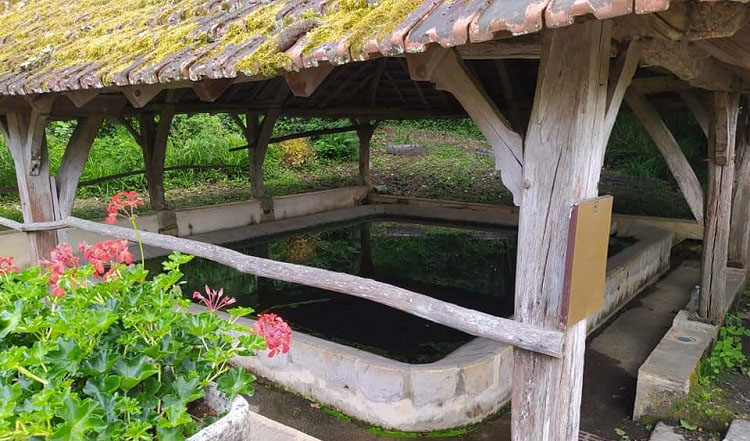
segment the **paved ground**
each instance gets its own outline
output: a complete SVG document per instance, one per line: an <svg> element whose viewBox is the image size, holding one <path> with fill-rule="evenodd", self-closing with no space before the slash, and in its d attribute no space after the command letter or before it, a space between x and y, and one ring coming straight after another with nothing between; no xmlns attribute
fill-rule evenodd
<svg viewBox="0 0 750 441"><path fill-rule="evenodd" d="M632 441L648 439L650 434L644 427L631 421L637 375L637 370L670 326L674 316L687 302L690 290L697 281L698 271L697 267L683 266L672 272L655 286L645 291L634 300L598 334L590 338L586 354L581 426L582 432L581 441L621 440L615 429L624 430ZM370 433L370 426L362 423L342 421L335 416L326 413L316 404L261 383L251 401L260 413L325 441L366 441L403 439L396 436L390 437ZM510 439L510 426L509 413L506 409L479 426L476 431L456 436L441 438L445 440L477 441L484 440L502 441Z"/></svg>

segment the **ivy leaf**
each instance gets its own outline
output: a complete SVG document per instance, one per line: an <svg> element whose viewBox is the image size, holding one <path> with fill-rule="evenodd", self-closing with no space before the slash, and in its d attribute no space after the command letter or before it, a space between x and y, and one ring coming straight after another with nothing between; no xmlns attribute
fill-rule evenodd
<svg viewBox="0 0 750 441"><path fill-rule="evenodd" d="M121 377L120 389L126 392L134 387L147 378L158 373L159 369L155 364L148 362L149 359L146 356L142 355L128 359L121 359L115 364L114 369Z"/></svg>
<svg viewBox="0 0 750 441"><path fill-rule="evenodd" d="M217 386L218 390L225 394L230 400L234 399L238 394L243 394L252 395L254 391L252 384L256 379L255 376L249 373L243 368L239 367L235 367L221 376L217 382Z"/></svg>
<svg viewBox="0 0 750 441"><path fill-rule="evenodd" d="M181 426L188 423L192 422L192 418L185 407L185 406L179 403L175 403L164 408L163 410L166 415L166 420L162 419L161 425L172 428Z"/></svg>
<svg viewBox="0 0 750 441"><path fill-rule="evenodd" d="M106 429L106 424L101 417L101 410L93 400L89 399L82 400L72 397L65 400L59 415L65 422L50 436L50 441L86 441L88 433L92 431L100 431Z"/></svg>
<svg viewBox="0 0 750 441"><path fill-rule="evenodd" d="M186 404L194 401L204 396L204 392L202 387L198 378L193 378L186 380L184 376L178 376L172 385L183 404Z"/></svg>

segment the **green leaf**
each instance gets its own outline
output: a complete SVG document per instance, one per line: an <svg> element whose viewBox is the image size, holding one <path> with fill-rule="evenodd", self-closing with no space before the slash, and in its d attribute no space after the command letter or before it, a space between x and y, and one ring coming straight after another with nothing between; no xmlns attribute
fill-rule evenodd
<svg viewBox="0 0 750 441"><path fill-rule="evenodd" d="M141 355L130 359L121 359L115 364L114 369L121 377L120 389L126 392L134 387L147 378L158 373L160 369L154 364L149 362L149 359L145 356Z"/></svg>
<svg viewBox="0 0 750 441"><path fill-rule="evenodd" d="M58 349L49 353L45 358L47 363L71 374L72 375L76 373L85 354L83 350L78 346L74 340L59 338L57 342Z"/></svg>
<svg viewBox="0 0 750 441"><path fill-rule="evenodd" d="M180 427L176 427L168 428L161 426L157 426L157 433L159 441L184 441L185 437L183 434L183 429Z"/></svg>
<svg viewBox="0 0 750 441"><path fill-rule="evenodd" d="M0 312L0 340L4 338L17 328L23 317L23 302L20 300L16 300L13 305L13 309L5 309Z"/></svg>
<svg viewBox="0 0 750 441"><path fill-rule="evenodd" d="M81 366L81 372L90 376L98 376L110 372L113 367L120 357L109 349L108 348L97 350L93 357L86 359Z"/></svg>
<svg viewBox="0 0 750 441"><path fill-rule="evenodd" d="M15 415L16 403L19 401L23 391L21 383L17 383L11 386L0 385L0 421L6 418L12 417Z"/></svg>
<svg viewBox="0 0 750 441"><path fill-rule="evenodd" d="M255 311L253 308L247 307L236 307L226 310L226 312L231 316L229 317L236 318L243 317L247 316L251 314Z"/></svg>
<svg viewBox="0 0 750 441"><path fill-rule="evenodd" d="M187 381L184 376L178 376L176 380L173 382L172 386L184 405L185 404L192 402L204 396L204 392L199 378L191 378Z"/></svg>
<svg viewBox="0 0 750 441"><path fill-rule="evenodd" d="M106 424L101 417L102 411L93 400L89 399L81 400L75 397L70 397L65 400L59 415L65 422L52 434L49 441L86 441L88 433L92 431L99 431L106 429Z"/></svg>
<svg viewBox="0 0 750 441"><path fill-rule="evenodd" d="M112 375L107 377L100 381L89 379L83 387L82 392L95 400L100 407L104 410L106 421L110 423L114 422L117 416L115 409L117 396L114 394L117 390L121 381L121 377Z"/></svg>
<svg viewBox="0 0 750 441"><path fill-rule="evenodd" d="M225 394L230 400L235 398L239 394L253 395L254 390L252 383L256 380L255 376L249 373L244 368L236 367L223 374L217 381L217 386L218 390Z"/></svg>
<svg viewBox="0 0 750 441"><path fill-rule="evenodd" d="M697 430L698 426L684 419L680 419L680 426L684 429L691 431L693 431Z"/></svg>

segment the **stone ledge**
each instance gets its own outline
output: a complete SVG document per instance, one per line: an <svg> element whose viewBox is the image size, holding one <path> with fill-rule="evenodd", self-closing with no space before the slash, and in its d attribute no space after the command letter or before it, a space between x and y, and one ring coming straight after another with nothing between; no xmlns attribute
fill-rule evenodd
<svg viewBox="0 0 750 441"><path fill-rule="evenodd" d="M732 422L732 423L723 441L750 441L750 421L747 420L737 419Z"/></svg>
<svg viewBox="0 0 750 441"><path fill-rule="evenodd" d="M633 419L640 420L647 418L669 418L674 403L687 397L693 380L695 380L700 363L705 354L709 351L718 335L718 327L690 320L690 313L684 310L679 312L673 321L672 326L639 369ZM745 277L743 270L728 269L726 289L728 301L727 310L744 287Z"/></svg>

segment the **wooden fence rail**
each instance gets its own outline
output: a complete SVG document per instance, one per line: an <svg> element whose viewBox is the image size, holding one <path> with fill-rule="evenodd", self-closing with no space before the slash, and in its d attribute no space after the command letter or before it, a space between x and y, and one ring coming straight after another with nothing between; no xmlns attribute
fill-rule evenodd
<svg viewBox="0 0 750 441"><path fill-rule="evenodd" d="M177 237L148 232L141 232L142 241L144 245L182 252L219 263L244 273L318 288L367 299L464 332L471 335L490 339L557 358L561 357L563 346L563 332L539 328L466 308L381 282L343 273L246 255L220 246ZM69 217L61 221L25 224L0 217L0 224L15 230L26 232L74 228L111 237L119 237L133 241L137 238L132 229Z"/></svg>

